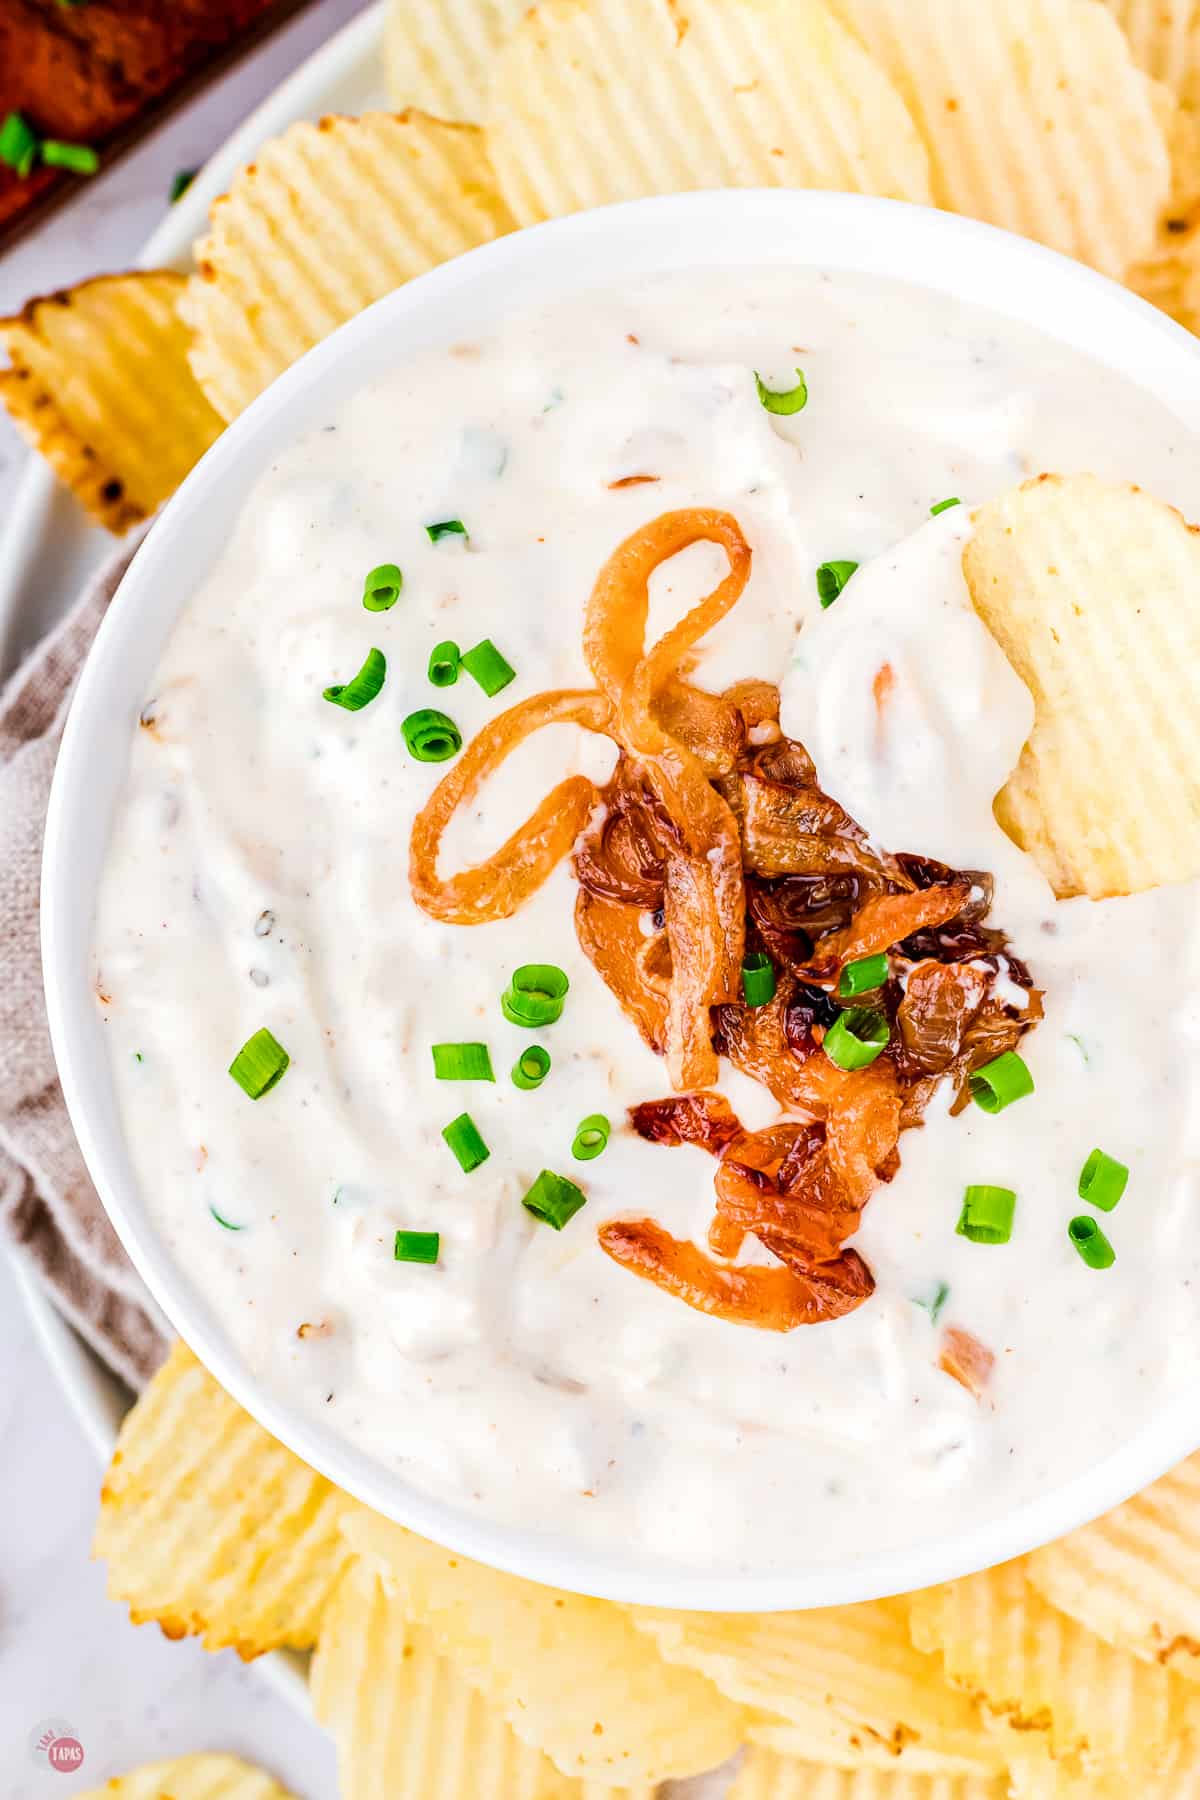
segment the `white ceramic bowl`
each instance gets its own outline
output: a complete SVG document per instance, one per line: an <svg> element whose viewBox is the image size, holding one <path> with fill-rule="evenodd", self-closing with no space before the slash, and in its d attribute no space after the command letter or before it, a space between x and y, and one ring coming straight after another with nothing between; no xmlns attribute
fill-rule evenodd
<svg viewBox="0 0 1200 1800"><path fill-rule="evenodd" d="M788 266L908 279L1033 327L1138 384L1200 433L1200 355L1191 337L1125 291L1081 267L1021 239L948 215L880 200L811 192L728 191L648 200L578 216L521 232L445 265L380 302L304 357L227 430L170 502L127 574L85 669L59 757L46 832L42 908L44 969L50 1024L65 1095L87 1164L121 1239L161 1307L220 1382L276 1436L325 1475L379 1510L462 1553L531 1578L606 1597L666 1606L761 1610L831 1604L912 1589L1007 1559L1070 1529L1127 1497L1200 1444L1200 1409L1184 1400L1147 1419L1138 1435L1104 1463L983 1529L964 1519L961 1532L918 1546L776 1576L729 1574L715 1557L708 1574L665 1568L651 1577L615 1550L566 1552L530 1531L494 1525L427 1496L261 1387L154 1230L123 1137L89 975L89 947L96 890L139 708L175 619L221 550L253 482L273 455L327 413L329 401L385 372L401 354L479 334L508 311L617 281L690 268Z"/></svg>

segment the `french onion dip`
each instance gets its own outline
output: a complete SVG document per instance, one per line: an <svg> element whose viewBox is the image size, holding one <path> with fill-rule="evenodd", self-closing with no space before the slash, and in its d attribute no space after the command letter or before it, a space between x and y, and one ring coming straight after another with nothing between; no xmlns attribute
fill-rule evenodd
<svg viewBox="0 0 1200 1800"><path fill-rule="evenodd" d="M426 1493L493 1520L649 1561L764 1572L922 1542L1002 1514L1105 1457L1200 1366L1195 1046L1200 988L1193 885L1102 901L1060 900L992 814L1033 722L1033 701L974 612L961 569L973 506L1046 469L1132 479L1178 505L1197 490L1200 456L1165 409L1059 345L915 289L774 271L753 279L704 272L521 315L489 337L410 360L342 405L265 472L174 632L145 702L103 880L95 932L95 987L132 1160L159 1231L243 1359L274 1393Z"/></svg>

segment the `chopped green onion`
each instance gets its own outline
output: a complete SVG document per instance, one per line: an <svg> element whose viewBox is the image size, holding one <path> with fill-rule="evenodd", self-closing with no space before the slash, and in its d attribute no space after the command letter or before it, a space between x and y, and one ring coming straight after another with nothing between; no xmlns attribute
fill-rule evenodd
<svg viewBox="0 0 1200 1800"><path fill-rule="evenodd" d="M18 112L9 112L0 125L0 161L13 168L20 178L25 178L30 174L37 156L38 140L32 129Z"/></svg>
<svg viewBox="0 0 1200 1800"><path fill-rule="evenodd" d="M515 679L516 672L497 649L490 639L485 639L471 649L462 654L461 661L462 665L489 697L493 697Z"/></svg>
<svg viewBox="0 0 1200 1800"><path fill-rule="evenodd" d="M943 1281L938 1281L928 1296L914 1296L912 1303L927 1311L933 1324L937 1323L942 1310L950 1293L949 1285Z"/></svg>
<svg viewBox="0 0 1200 1800"><path fill-rule="evenodd" d="M138 1064L142 1064L144 1060L143 1053L136 1051L133 1054L134 1059Z"/></svg>
<svg viewBox="0 0 1200 1800"><path fill-rule="evenodd" d="M215 1206L210 1205L209 1210L211 1215L218 1224L226 1230L236 1232L245 1228L241 1225L233 1223L222 1215Z"/></svg>
<svg viewBox="0 0 1200 1800"><path fill-rule="evenodd" d="M446 761L462 748L462 737L455 723L444 713L430 709L423 709L408 715L403 722L402 729L406 744L412 756L418 761L431 762Z"/></svg>
<svg viewBox="0 0 1200 1800"><path fill-rule="evenodd" d="M754 1009L767 1004L773 999L776 989L776 972L770 957L762 952L749 952L744 957L741 968L742 987L746 1004Z"/></svg>
<svg viewBox="0 0 1200 1800"><path fill-rule="evenodd" d="M542 1170L521 1202L523 1206L538 1219L556 1230L562 1230L565 1225L586 1203L586 1196L575 1183L548 1170Z"/></svg>
<svg viewBox="0 0 1200 1800"><path fill-rule="evenodd" d="M550 1054L543 1047L535 1045L523 1051L511 1070L511 1079L517 1088L526 1091L534 1090L542 1084L552 1064Z"/></svg>
<svg viewBox="0 0 1200 1800"><path fill-rule="evenodd" d="M394 1261L432 1265L437 1263L440 1249L440 1233L396 1230L394 1240Z"/></svg>
<svg viewBox="0 0 1200 1800"><path fill-rule="evenodd" d="M431 1046L436 1080L495 1081L488 1045L475 1042L435 1044Z"/></svg>
<svg viewBox="0 0 1200 1800"><path fill-rule="evenodd" d="M1015 1051L1008 1051L971 1073L968 1082L971 1097L981 1109L990 1114L996 1114L1015 1101L1034 1092L1034 1080L1024 1060Z"/></svg>
<svg viewBox="0 0 1200 1800"><path fill-rule="evenodd" d="M849 560L824 562L816 569L816 584L821 607L826 609L837 599L859 566L858 562Z"/></svg>
<svg viewBox="0 0 1200 1800"><path fill-rule="evenodd" d="M198 170L194 169L182 169L176 172L172 180L169 191L169 204L175 204L189 188L196 176Z"/></svg>
<svg viewBox="0 0 1200 1800"><path fill-rule="evenodd" d="M802 371L798 367L795 372L799 378L797 385L788 390L779 391L767 388L756 370L755 379L759 400L763 407L772 414L788 416L798 413L805 407L808 397L808 388Z"/></svg>
<svg viewBox="0 0 1200 1800"><path fill-rule="evenodd" d="M825 1033L823 1048L830 1060L841 1069L851 1071L869 1066L884 1050L890 1038L890 1029L885 1015L876 1008L856 1007L843 1011Z"/></svg>
<svg viewBox="0 0 1200 1800"><path fill-rule="evenodd" d="M375 698L383 687L386 674L386 658L378 648L371 648L359 672L349 683L330 686L323 690L324 699L350 711L359 711Z"/></svg>
<svg viewBox="0 0 1200 1800"><path fill-rule="evenodd" d="M364 579L362 602L365 609L372 612L382 612L388 610L396 603L403 585L402 571L395 563L379 565L371 570Z"/></svg>
<svg viewBox="0 0 1200 1800"><path fill-rule="evenodd" d="M96 173L100 166L99 154L93 148L80 144L47 139L40 146L41 159L45 165L66 169L79 174L88 175Z"/></svg>
<svg viewBox="0 0 1200 1800"><path fill-rule="evenodd" d="M490 1152L479 1131L469 1114L462 1113L443 1129L442 1136L465 1173L470 1173L488 1159Z"/></svg>
<svg viewBox="0 0 1200 1800"><path fill-rule="evenodd" d="M956 1229L959 1234L974 1242L985 1244L1004 1244L1010 1240L1017 1196L1014 1191L997 1186L979 1185L966 1187L961 1214Z"/></svg>
<svg viewBox="0 0 1200 1800"><path fill-rule="evenodd" d="M1066 1034L1068 1040L1074 1043L1085 1065L1089 1064L1090 1060L1086 1046L1083 1040L1079 1035L1072 1033Z"/></svg>
<svg viewBox="0 0 1200 1800"><path fill-rule="evenodd" d="M1113 1210L1123 1195L1129 1178L1129 1168L1097 1148L1090 1153L1080 1173L1078 1184L1078 1196L1090 1205L1107 1212Z"/></svg>
<svg viewBox="0 0 1200 1800"><path fill-rule="evenodd" d="M436 543L447 537L460 537L466 541L469 535L461 520L453 519L429 524L425 528L431 542Z"/></svg>
<svg viewBox="0 0 1200 1800"><path fill-rule="evenodd" d="M950 497L932 505L930 509L931 516L937 516L944 512L961 504L961 500L957 497Z"/></svg>
<svg viewBox="0 0 1200 1800"><path fill-rule="evenodd" d="M458 645L450 640L445 640L436 645L430 656L427 669L427 675L430 683L441 688L457 683L461 658Z"/></svg>
<svg viewBox="0 0 1200 1800"><path fill-rule="evenodd" d="M1070 1240L1087 1266L1092 1269L1101 1270L1111 1267L1115 1261L1115 1251L1098 1223L1090 1215L1080 1215L1071 1220L1068 1227L1068 1233Z"/></svg>
<svg viewBox="0 0 1200 1800"><path fill-rule="evenodd" d="M290 1059L288 1053L268 1029L264 1027L255 1032L240 1049L227 1071L250 1098L258 1100L277 1084L289 1066Z"/></svg>
<svg viewBox="0 0 1200 1800"><path fill-rule="evenodd" d="M602 1114L593 1114L585 1118L577 1128L572 1145L572 1155L577 1160L591 1160L599 1156L607 1146L611 1128L609 1120Z"/></svg>
<svg viewBox="0 0 1200 1800"><path fill-rule="evenodd" d="M836 991L840 997L854 997L876 990L887 980L889 967L886 952L849 962L842 970Z"/></svg>
<svg viewBox="0 0 1200 1800"><path fill-rule="evenodd" d="M511 1023L531 1030L560 1019L569 984L566 974L558 966L532 964L519 967L514 973L501 999L502 1012Z"/></svg>

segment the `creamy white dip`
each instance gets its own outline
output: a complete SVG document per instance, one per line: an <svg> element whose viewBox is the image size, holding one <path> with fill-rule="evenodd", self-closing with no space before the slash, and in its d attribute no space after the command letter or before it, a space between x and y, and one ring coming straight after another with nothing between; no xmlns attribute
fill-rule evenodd
<svg viewBox="0 0 1200 1800"><path fill-rule="evenodd" d="M927 521L931 504L953 494L975 503L1045 468L1133 478L1177 504L1196 492L1200 455L1166 411L1058 345L913 289L766 272L759 279L702 273L517 318L489 339L399 365L278 460L249 496L239 525L178 624L150 691L108 857L95 932L96 981L131 1155L160 1231L242 1356L271 1388L430 1494L566 1539L704 1568L779 1570L921 1540L1002 1513L1116 1448L1200 1362L1200 1272L1194 1229L1200 1130L1186 1072L1200 1036L1200 982L1191 887L1105 903L1061 902L995 826L990 806L1029 729L1031 700L971 610L959 568L966 508ZM667 1077L577 945L568 864L510 921L472 928L436 924L410 899L407 846L413 818L446 768L409 757L400 721L421 706L449 712L467 740L504 706L551 687L590 686L579 633L595 573L623 537L665 509L727 507L751 540L755 565L744 598L706 642L694 680L713 689L750 675L784 682L784 726L813 752L823 784L882 845L996 872L993 914L1046 993L1046 1018L1022 1042L1037 1092L998 1116L947 1117L948 1091L900 1142L902 1169L870 1202L856 1243L877 1278L876 1294L847 1319L781 1336L709 1319L617 1267L595 1245L596 1227L631 1210L703 1243L713 1208L713 1161L700 1150L646 1144L624 1123L627 1105L669 1094ZM449 834L444 869L482 859L571 770L607 775L609 742L558 725L523 745ZM1130 1166L1128 1193L1104 1224L1118 1255L1109 1271L1088 1270L1066 1237L1080 1164L1097 1145ZM517 964L557 962L572 982L562 1020L532 1037L501 1017L499 996ZM432 646L491 637L518 673L496 700L467 678L439 691L425 677ZM984 1247L955 1235L964 1185L983 1181L1019 1194L1011 1243ZM277 1088L253 1103L226 1073L237 1047L265 1024L293 1059ZM662 570L653 598L652 639L723 570L707 546ZM941 1328L968 1329L997 1355L984 1404L937 1368ZM519 1202L544 1166L579 1181L588 1203L560 1235L533 1220ZM489 1044L496 1084L436 1082L430 1045L464 1039ZM322 688L352 677L373 645L388 658L383 693L358 714L325 703ZM386 614L362 609L363 574L381 561L402 566L405 589ZM464 1175L440 1133L468 1110L492 1154ZM750 1129L778 1116L769 1094L723 1066L722 1085ZM752 376L789 388L800 365L811 399L792 419L764 412ZM865 564L828 613L815 600L816 565L845 557ZM540 1090L518 1092L507 1073L530 1040L546 1044L554 1066ZM394 1261L397 1228L441 1233L436 1268ZM614 1122L604 1155L573 1163L574 1127L596 1111ZM896 675L885 733L869 715L872 675L886 659ZM470 542L429 542L426 524L461 518ZM928 1306L941 1283L950 1289L937 1327Z"/></svg>

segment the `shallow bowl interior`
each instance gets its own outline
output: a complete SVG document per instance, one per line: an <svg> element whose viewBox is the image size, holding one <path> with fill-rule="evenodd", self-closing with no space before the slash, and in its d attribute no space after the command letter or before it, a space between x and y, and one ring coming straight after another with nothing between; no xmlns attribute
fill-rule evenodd
<svg viewBox="0 0 1200 1800"><path fill-rule="evenodd" d="M136 1181L118 1115L89 970L94 901L138 712L174 621L217 557L254 482L269 460L352 389L383 373L403 354L481 334L507 312L592 288L690 268L826 270L912 281L1035 328L1137 384L1200 432L1200 357L1190 336L1123 290L1061 257L1001 232L937 212L859 197L803 192L733 191L640 201L526 230L446 265L379 302L302 359L229 428L172 499L130 568L95 644L72 709L56 772L46 832L42 905L43 953L50 1026L65 1095L88 1167L120 1237L161 1307L220 1382L267 1428L308 1462L368 1504L459 1552L537 1580L614 1599L668 1606L757 1611L831 1604L912 1589L1012 1557L1093 1517L1153 1479L1200 1443L1200 1410L1180 1399L1147 1420L1138 1435L1102 1464L983 1529L965 1517L961 1531L937 1542L826 1565L816 1559L791 1573L747 1576L723 1569L718 1546L708 1573L666 1568L654 1573L618 1553L563 1549L538 1531L496 1526L427 1496L265 1390L242 1361L155 1230Z"/></svg>

